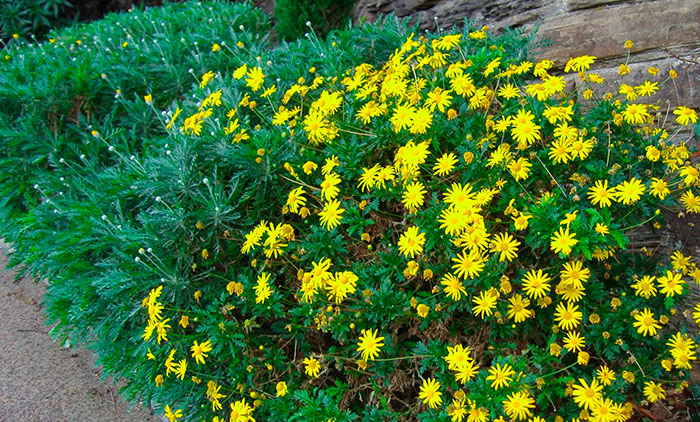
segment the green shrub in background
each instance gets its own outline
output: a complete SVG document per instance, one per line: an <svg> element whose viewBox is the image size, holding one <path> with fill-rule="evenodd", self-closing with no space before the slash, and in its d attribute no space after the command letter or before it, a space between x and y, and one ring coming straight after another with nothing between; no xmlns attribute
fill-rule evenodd
<svg viewBox="0 0 700 422"><path fill-rule="evenodd" d="M152 387L151 378L143 376L143 367L135 357L141 357L140 322L134 318L134 300L145 286L152 286L153 274L134 263L132 249L146 242L183 254L192 238L175 239L169 233L171 220L154 219L143 210L152 207L158 194L176 185L188 192L201 181L201 172L180 147L168 144L164 122L168 117L153 112L174 102L178 104L197 94L204 75L211 71L229 73L243 62L257 62L259 57L276 64L278 77L300 72L312 63L335 73L364 59L378 63L386 58L407 31L393 22L337 35L334 41L345 49L332 60L317 55L320 41L287 45L271 54L264 54L266 17L246 4L191 3L108 17L104 20L54 33L48 43L11 46L3 51L0 76L0 101L7 105L0 114L2 171L0 186L2 192L3 236L13 244L12 264L23 264L23 270L51 281L45 301L50 320L58 323L53 334L90 344L107 374L126 378L129 384L124 390L128 397L161 403L170 402L170 393ZM172 257L170 270L189 275L190 256ZM101 216L120 215L124 220L114 225ZM129 231L129 235L110 233L114 227ZM249 186L258 183L248 173ZM215 155L205 160L210 164L219 156Z"/></svg>
<svg viewBox="0 0 700 422"><path fill-rule="evenodd" d="M51 42L35 45L14 44L4 51L0 76L0 102L4 107L0 122L4 129L0 135L0 161L5 169L0 184L5 205L2 209L3 224L35 205L37 194L33 186L44 171L51 172L60 158L67 159L85 154L102 166L106 164L102 145L90 141L90 127L108 132L119 130L132 148L139 149L145 138L160 127L149 106L143 103L143 95L153 93L153 105L164 106L190 89L195 77L209 69L236 65L243 55L258 55L266 45L263 36L267 30L267 17L247 4L189 3L183 5L172 5L143 12L135 11L125 14L117 14L85 26L73 27L51 35ZM214 43L231 55L211 54ZM245 49L236 46L240 41Z"/></svg>
<svg viewBox="0 0 700 422"><path fill-rule="evenodd" d="M644 105L633 95L648 95L671 82L665 77L618 94L598 92L590 55L573 59L565 66L590 87L575 101L561 76L550 75L551 61L528 62L527 39L512 33L496 39L481 29L419 38L415 29L389 20L266 50L263 34L236 31L226 43L198 41L197 33L239 28L218 17L259 18L252 8L208 4L178 6L161 15L154 9L129 22L146 29L181 19L180 11L201 18L181 45L172 34L149 54L126 57L142 67L103 66L116 50L103 48L97 25L73 33L62 33L54 43L11 51L3 96L15 101L2 117L3 159L23 171L18 181L3 166L0 187L10 194L12 184L28 187L5 203L5 235L14 243L13 261L50 280L45 306L59 336L81 337L95 352L106 373L126 379L125 396L152 404L172 421L327 420L530 420L588 417L593 420L626 420L637 406L664 399L678 408L694 399L686 389L687 372L696 358L697 326L670 329L677 302L700 273L688 257L676 252L670 264L653 254L625 250L632 232L641 226L664 227L657 209L682 204L688 212L699 212L697 168L687 161L692 151ZM98 63L81 86L95 108L75 107L74 93L57 102L59 131L31 132L25 119L50 128L52 115L39 99L51 93L24 74L40 76L42 66L69 63L82 52ZM169 76L159 51L174 42L196 64L171 70L181 76L179 88L143 77L124 94L127 81L151 66ZM697 112L679 106L670 117L685 125L697 123ZM57 44L67 53L54 62L41 63L42 51ZM133 44L123 36L111 42Z"/></svg>
<svg viewBox="0 0 700 422"><path fill-rule="evenodd" d="M5 0L0 5L0 39L7 40L13 37L31 38L33 37L41 39L52 29L68 25L74 21L65 17L65 12L74 7L69 0Z"/></svg>
<svg viewBox="0 0 700 422"><path fill-rule="evenodd" d="M275 0L275 29L279 38L288 41L303 37L305 33L315 30L318 36L323 37L331 30L339 28L350 22L350 14L355 0Z"/></svg>

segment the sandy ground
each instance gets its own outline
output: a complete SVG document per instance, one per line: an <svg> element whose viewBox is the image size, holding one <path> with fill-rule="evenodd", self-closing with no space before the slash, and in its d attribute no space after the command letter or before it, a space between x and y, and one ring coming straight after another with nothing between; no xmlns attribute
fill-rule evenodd
<svg viewBox="0 0 700 422"><path fill-rule="evenodd" d="M100 371L94 367L94 359L91 351L63 347L52 339L48 334L50 327L46 326L40 303L45 290L45 285L25 278L15 282L13 273L5 270L6 259L4 251L7 245L0 245L0 422L154 422L162 419L152 417L150 412L140 405L129 410L129 405L124 403L118 395L118 388L111 382L100 382Z"/></svg>

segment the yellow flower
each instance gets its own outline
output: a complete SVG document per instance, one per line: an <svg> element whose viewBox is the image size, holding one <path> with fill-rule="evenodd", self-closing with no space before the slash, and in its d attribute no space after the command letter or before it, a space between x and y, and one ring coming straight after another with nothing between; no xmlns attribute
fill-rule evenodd
<svg viewBox="0 0 700 422"><path fill-rule="evenodd" d="M195 359L198 364L205 364L204 358L205 358L209 355L205 354L212 350L210 339L205 342L198 344L196 339L191 347L192 355Z"/></svg>
<svg viewBox="0 0 700 422"><path fill-rule="evenodd" d="M613 188L608 188L608 180L599 181L599 180L595 182L594 186L590 188L587 195L593 205L598 206L602 208L611 206L613 200L616 200L617 196L616 190Z"/></svg>
<svg viewBox="0 0 700 422"><path fill-rule="evenodd" d="M179 323L183 328L187 328L189 324L189 317L185 315L183 315L180 319Z"/></svg>
<svg viewBox="0 0 700 422"><path fill-rule="evenodd" d="M528 296L534 299L538 299L545 296L551 289L549 282L551 278L540 269L536 270L532 269L527 272L523 279L523 288Z"/></svg>
<svg viewBox="0 0 700 422"><path fill-rule="evenodd" d="M685 282L682 278L682 273L676 273L667 270L666 275L659 277L657 281L659 285L659 291L667 297L672 297L676 295L683 295L683 286Z"/></svg>
<svg viewBox="0 0 700 422"><path fill-rule="evenodd" d="M276 397L283 397L287 394L288 388L286 382L282 381L281 381L276 384Z"/></svg>
<svg viewBox="0 0 700 422"><path fill-rule="evenodd" d="M492 315L492 311L496 305L497 297L489 292L487 291L482 291L479 296L475 296L472 300L474 304L472 309L475 315L480 317L483 319L487 316Z"/></svg>
<svg viewBox="0 0 700 422"><path fill-rule="evenodd" d="M474 31L469 33L469 37L472 39L477 40L481 40L486 38L486 34L485 31L481 30L477 30L479 31Z"/></svg>
<svg viewBox="0 0 700 422"><path fill-rule="evenodd" d="M565 67L564 71L568 73L569 71L579 72L584 71L590 69L590 65L592 65L597 57L588 55L581 56L569 59Z"/></svg>
<svg viewBox="0 0 700 422"><path fill-rule="evenodd" d="M577 355L577 363L580 365L587 366L588 363L590 358L590 354L588 352L584 351L580 351Z"/></svg>
<svg viewBox="0 0 700 422"><path fill-rule="evenodd" d="M341 181L341 180L337 173L332 172L325 175L323 181L320 186L321 188L321 194L326 201L329 201L336 198L340 191L339 187L337 186Z"/></svg>
<svg viewBox="0 0 700 422"><path fill-rule="evenodd" d="M550 246L552 251L556 253L561 253L564 255L568 255L572 252L572 247L576 245L579 241L575 237L576 233L570 233L568 227L564 228L560 227L558 231L554 233L550 240L551 240Z"/></svg>
<svg viewBox="0 0 700 422"><path fill-rule="evenodd" d="M631 286L635 291L635 295L643 297L647 299L652 296L656 296L657 290L654 285L655 276L651 276L645 275L634 284Z"/></svg>
<svg viewBox="0 0 700 422"><path fill-rule="evenodd" d="M394 131L398 133L405 128L409 128L413 119L413 117L416 112L416 108L409 104L400 104L395 108L390 121L394 127Z"/></svg>
<svg viewBox="0 0 700 422"><path fill-rule="evenodd" d="M676 121L677 123L682 125L687 126L692 123L692 124L696 124L698 121L698 115L696 111L690 108L683 106L679 106L674 110L673 114L677 116Z"/></svg>
<svg viewBox="0 0 700 422"><path fill-rule="evenodd" d="M604 236L610 233L608 226L604 224L598 223L596 223L595 229L596 233L600 234L600 235Z"/></svg>
<svg viewBox="0 0 700 422"><path fill-rule="evenodd" d="M436 162L433 168L434 175L441 176L445 176L449 174L455 167L458 161L457 156L453 153L444 153Z"/></svg>
<svg viewBox="0 0 700 422"><path fill-rule="evenodd" d="M524 158L520 157L516 160L511 160L508 166L509 171L516 181L526 179L529 175L530 169L532 165L529 161Z"/></svg>
<svg viewBox="0 0 700 422"><path fill-rule="evenodd" d="M449 50L454 47L458 45L461 39L462 34L449 34L451 35L446 35L440 38L441 39L434 40L433 46L438 49L444 51Z"/></svg>
<svg viewBox="0 0 700 422"><path fill-rule="evenodd" d="M332 200L325 203L323 210L319 213L321 225L323 227L330 231L334 228L339 225L342 219L342 215L346 209L340 208L341 204L338 200Z"/></svg>
<svg viewBox="0 0 700 422"><path fill-rule="evenodd" d="M696 196L691 190L688 190L682 194L680 198L681 203L685 206L687 212L692 213L700 213L700 196Z"/></svg>
<svg viewBox="0 0 700 422"><path fill-rule="evenodd" d="M635 90L639 96L650 96L654 94L658 89L658 82L654 82L652 83L648 81L646 81L641 85L639 85L635 86Z"/></svg>
<svg viewBox="0 0 700 422"><path fill-rule="evenodd" d="M433 115L429 108L422 107L424 108L417 109L413 114L410 124L409 128L409 132L413 134L425 134L426 132L431 126L433 118Z"/></svg>
<svg viewBox="0 0 700 422"><path fill-rule="evenodd" d="M288 207L290 212L297 214L300 208L306 205L306 199L303 195L306 193L301 186L296 188L289 192L287 200L285 205Z"/></svg>
<svg viewBox="0 0 700 422"><path fill-rule="evenodd" d="M166 405L164 412L164 415L168 418L169 422L176 422L178 418L182 418L182 411L183 410L179 409L174 412L173 412L169 406L170 405Z"/></svg>
<svg viewBox="0 0 700 422"><path fill-rule="evenodd" d="M529 219L532 218L532 215L522 214L524 213L519 213L517 216L513 215L512 218L514 222L514 226L516 230L521 231L519 230L524 230L528 227L529 223Z"/></svg>
<svg viewBox="0 0 700 422"><path fill-rule="evenodd" d="M513 393L505 398L502 403L505 411L510 418L518 421L529 418L532 414L531 409L535 407L535 401L526 390Z"/></svg>
<svg viewBox="0 0 700 422"><path fill-rule="evenodd" d="M429 379L424 379L421 387L419 393L419 398L432 409L436 408L442 403L441 392L439 391L440 387L440 383L433 378L427 378Z"/></svg>
<svg viewBox="0 0 700 422"><path fill-rule="evenodd" d="M587 410L591 408L595 403L597 401L603 397L601 391L603 390L603 386L599 384L597 380L593 379L590 384L583 378L579 378L578 383L573 386L573 394L574 401L578 406Z"/></svg>
<svg viewBox="0 0 700 422"><path fill-rule="evenodd" d="M501 58L499 57L495 59L494 59L488 63L486 67L482 73L484 77L488 76L492 73L500 66L501 62Z"/></svg>
<svg viewBox="0 0 700 422"><path fill-rule="evenodd" d="M277 90L277 89L276 85L272 85L264 90L264 91L261 95L260 94L261 98L266 98L270 96L276 92Z"/></svg>
<svg viewBox="0 0 700 422"><path fill-rule="evenodd" d="M315 163L311 161L307 161L302 167L305 174L309 175L310 174L318 168L318 165Z"/></svg>
<svg viewBox="0 0 700 422"><path fill-rule="evenodd" d="M631 101L635 100L638 96L633 87L629 85L625 84L621 84L618 91L620 95L621 94L625 95L627 100Z"/></svg>
<svg viewBox="0 0 700 422"><path fill-rule="evenodd" d="M670 192L668 185L665 180L657 178L652 178L650 185L650 193L655 196L662 200L667 196Z"/></svg>
<svg viewBox="0 0 700 422"><path fill-rule="evenodd" d="M621 76L623 76L629 73L630 71L630 70L627 64L620 64L618 70L618 74Z"/></svg>
<svg viewBox="0 0 700 422"><path fill-rule="evenodd" d="M452 347L447 345L448 354L444 359L448 365L448 369L453 370L457 370L466 366L474 362L470 354L471 352L469 347L463 347L460 343Z"/></svg>
<svg viewBox="0 0 700 422"><path fill-rule="evenodd" d="M243 78L248 70L247 65L243 64L234 71L233 76L234 78L239 80Z"/></svg>
<svg viewBox="0 0 700 422"><path fill-rule="evenodd" d="M185 359L181 359L178 363L173 365L173 371L180 380L184 380L184 378L187 368L187 362Z"/></svg>
<svg viewBox="0 0 700 422"><path fill-rule="evenodd" d="M492 381L490 385L493 389L497 390L502 387L507 387L513 379L512 377L515 373L515 372L510 365L506 363L502 366L497 362L496 365L491 367L488 371L490 375L486 377L486 381Z"/></svg>
<svg viewBox="0 0 700 422"><path fill-rule="evenodd" d="M215 73L211 71L209 71L202 75L202 79L199 84L200 88L203 88L207 86L211 80L215 77Z"/></svg>
<svg viewBox="0 0 700 422"><path fill-rule="evenodd" d="M365 330L363 329L359 338L357 351L360 353L363 360L374 360L380 352L380 348L385 345L383 344L384 337L377 337L378 330L371 331L373 329Z"/></svg>
<svg viewBox="0 0 700 422"><path fill-rule="evenodd" d="M515 124L511 130L511 135L515 141L519 144L525 145L529 145L533 144L536 140L540 140L541 136L540 132L541 126L537 125L531 120L527 120L521 123L516 120Z"/></svg>
<svg viewBox="0 0 700 422"><path fill-rule="evenodd" d="M520 243L519 241L515 240L513 236L508 233L498 233L493 239L491 243L491 251L495 253L500 253L499 260L501 262L506 261L511 262L517 255L517 248Z"/></svg>
<svg viewBox="0 0 700 422"><path fill-rule="evenodd" d="M448 90L446 91L439 87L437 87L432 91L427 93L427 98L425 103L430 111L434 111L436 107L440 112L444 112L446 108L450 106L453 97L449 95L450 91Z"/></svg>
<svg viewBox="0 0 700 422"><path fill-rule="evenodd" d="M441 280L441 285L445 286L444 291L448 297L455 301L459 301L462 295L467 295L466 289L460 279L448 272Z"/></svg>
<svg viewBox="0 0 700 422"><path fill-rule="evenodd" d="M256 303L263 303L272 295L272 290L269 284L270 274L266 272L263 272L257 277L256 284L253 289L256 294Z"/></svg>
<svg viewBox="0 0 700 422"><path fill-rule="evenodd" d="M645 387L643 391L645 396L649 402L654 403L659 400L665 399L665 390L663 389L661 384L658 384L652 381L647 381L649 382L645 382Z"/></svg>
<svg viewBox="0 0 700 422"><path fill-rule="evenodd" d="M564 348L570 352L577 352L581 351L582 347L585 347L585 337L581 336L579 332L575 331L569 331L564 339Z"/></svg>
<svg viewBox="0 0 700 422"><path fill-rule="evenodd" d="M260 90L264 82L265 75L259 67L253 67L246 72L246 86L250 87L254 93Z"/></svg>
<svg viewBox="0 0 700 422"><path fill-rule="evenodd" d="M623 379L631 384L635 382L635 376L633 372L627 371L623 371L622 375Z"/></svg>
<svg viewBox="0 0 700 422"><path fill-rule="evenodd" d="M517 97L519 96L521 92L519 88L510 83L507 83L498 90L498 96L505 98L506 100Z"/></svg>
<svg viewBox="0 0 700 422"><path fill-rule="evenodd" d="M596 369L596 374L602 385L607 386L611 385L612 381L616 380L615 372L610 369L607 365L604 365L597 370Z"/></svg>
<svg viewBox="0 0 700 422"><path fill-rule="evenodd" d="M457 276L463 279L469 278L473 279L479 275L483 269L485 264L483 258L479 252L474 250L469 251L463 250L456 258L452 258L452 260L455 264L451 266L454 269Z"/></svg>
<svg viewBox="0 0 700 422"><path fill-rule="evenodd" d="M419 228L416 226L410 226L400 237L398 243L399 250L404 256L413 258L415 255L420 254L423 250L423 246L425 243L425 233L419 233Z"/></svg>
<svg viewBox="0 0 700 422"><path fill-rule="evenodd" d="M652 336L656 334L657 329L662 327L656 322L658 322L648 308L644 308L643 312L634 315L635 322L632 324L637 328L637 332L645 336Z"/></svg>
<svg viewBox="0 0 700 422"><path fill-rule="evenodd" d="M416 311L418 315L422 318L423 318L427 317L430 308L427 305L423 304L418 304L416 308Z"/></svg>
<svg viewBox="0 0 700 422"><path fill-rule="evenodd" d="M253 422L256 420L252 417L252 413L254 409L247 404L245 399L242 399L230 404L231 411L229 417L229 422Z"/></svg>
<svg viewBox="0 0 700 422"><path fill-rule="evenodd" d="M567 301L566 305L563 303L559 303L556 308L555 315L555 321L560 328L567 330L572 330L577 328L581 321L583 316L582 312L578 310L579 307Z"/></svg>
<svg viewBox="0 0 700 422"><path fill-rule="evenodd" d="M645 123L650 116L647 110L647 106L645 104L641 104L629 103L625 108L622 114L626 123L631 124L641 124Z"/></svg>
<svg viewBox="0 0 700 422"><path fill-rule="evenodd" d="M320 369L321 367L319 361L312 356L304 359L303 362L305 366L305 371L306 375L316 378L319 376Z"/></svg>
<svg viewBox="0 0 700 422"><path fill-rule="evenodd" d="M561 345L560 347L557 343L553 343L551 344L550 345L550 355L558 357L560 354L562 349Z"/></svg>
<svg viewBox="0 0 700 422"><path fill-rule="evenodd" d="M424 195L427 193L423 184L418 181L414 181L406 186L402 196L402 202L407 209L411 212L415 212L415 210L423 205L424 201Z"/></svg>

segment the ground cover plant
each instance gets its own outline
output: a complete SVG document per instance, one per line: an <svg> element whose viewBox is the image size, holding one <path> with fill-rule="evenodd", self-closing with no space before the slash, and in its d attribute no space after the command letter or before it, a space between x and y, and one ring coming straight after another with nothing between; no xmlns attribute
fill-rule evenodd
<svg viewBox="0 0 700 422"><path fill-rule="evenodd" d="M0 6L0 38L2 42L12 39L27 38L41 38L52 29L71 24L73 20L68 17L66 12L74 8L73 4L67 0L6 0Z"/></svg>
<svg viewBox="0 0 700 422"><path fill-rule="evenodd" d="M350 14L354 5L354 0L344 0L340 1L332 0L276 0L275 5L274 18L276 22L275 30L279 39L292 40L302 37L309 31L308 23L312 26L317 35L323 37L332 29L345 26L352 21Z"/></svg>
<svg viewBox="0 0 700 422"><path fill-rule="evenodd" d="M675 251L670 260L653 250L629 248L631 236L641 229L664 230L662 208L700 213L700 176L687 130L697 124L697 111L681 106L667 110L653 103L653 93L673 87L675 75L650 70L648 81L634 87L625 82L626 64L621 64L619 90L604 93L599 75L589 70L596 57L580 56L560 66L587 89L574 92L550 60L530 61L527 38L511 33L496 38L483 27L421 36L404 24L386 21L353 29L266 50L250 41L198 41L199 69L184 69L177 92L146 78L127 95L114 95L120 84L95 97L107 104L85 124L67 123L61 149L51 148L53 137L37 134L26 144L3 142L3 159L25 164L22 181L3 174L2 187L9 192L12 183L28 188L5 204L6 231L15 246L14 260L50 282L46 305L59 335L82 338L93 347L106 372L126 379L125 396L155 405L170 421L329 420L558 420L623 421L665 402L681 410L698 396L687 384L696 357L700 304L680 311L678 302L700 278L700 271L689 256ZM221 16L221 4L188 11ZM8 66L31 53L19 50ZM249 22L236 36L251 36Z"/></svg>

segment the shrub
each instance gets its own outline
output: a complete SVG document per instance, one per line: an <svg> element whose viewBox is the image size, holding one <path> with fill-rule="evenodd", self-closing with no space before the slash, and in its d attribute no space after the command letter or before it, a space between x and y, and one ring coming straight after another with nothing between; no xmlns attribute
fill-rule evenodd
<svg viewBox="0 0 700 422"><path fill-rule="evenodd" d="M698 212L698 173L681 130L662 125L673 118L682 126L697 123L697 112L679 106L667 120L635 97L668 87L670 77L621 90L621 95L599 92L592 56L573 57L565 67L590 88L577 96L546 59L535 64L522 55L529 40L511 33L497 39L481 29L418 37L406 26L386 21L299 42L264 51L248 44L193 74L199 79L191 92L173 97L153 88L116 98L112 107L126 110L68 131L86 143L66 142L67 152L50 154L52 164L31 180L37 186L11 221L16 260L51 280L46 303L58 335L86 337L106 372L126 378L126 397L152 403L171 420L464 420L590 417L595 420L629 419L633 410L661 399L680 407L691 394L684 389L696 354L697 326L670 329L678 301L700 275L697 265L679 251L668 262L655 252L627 248L636 229L663 230L661 207L683 206L687 212ZM126 132L134 118L154 121L137 134ZM35 157L17 146L5 155L13 161ZM690 311L700 324L700 306ZM217 52L205 51L197 57L203 60Z"/></svg>
<svg viewBox="0 0 700 422"><path fill-rule="evenodd" d="M255 54L264 48L267 18L259 11L245 4L230 5L223 3L188 3L121 14L114 14L105 19L52 34L49 42L40 45L17 43L5 49L0 76L0 101L4 106L0 119L2 127L0 154L5 170L0 177L0 187L4 204L2 211L3 224L22 214L35 205L39 196L33 188L44 172L52 173L61 158L65 160L78 158L82 154L99 159L98 167L105 166L106 146L91 141L90 127L108 134L114 132L137 153L145 138L163 128L151 113L151 107L143 102L143 96L152 92L154 105L166 106L190 89L195 77L207 69L238 65L241 60L236 42L253 48L245 54ZM213 44L233 54L210 54Z"/></svg>
<svg viewBox="0 0 700 422"><path fill-rule="evenodd" d="M71 2L67 0L9 0L4 2L0 7L0 39L7 40L13 37L17 38L21 37L28 38L42 38L52 29L64 26L72 23L71 19L65 18L65 11L73 7Z"/></svg>
<svg viewBox="0 0 700 422"><path fill-rule="evenodd" d="M594 420L630 419L636 405L664 399L682 405L697 342L697 328L669 329L679 299L700 273L688 257L677 251L668 263L652 252L626 251L632 233L640 227L663 228L659 206L673 206L679 197L688 212L697 212L698 169L687 161L692 151L653 114L654 107L633 101L634 95L652 94L659 82L641 85L625 96L594 92L599 76L588 70L595 57L575 57L565 66L591 87L578 98L567 91L563 76L550 75L551 61L534 63L514 55L513 40L495 39L480 30L436 37L409 37L383 65L360 64L335 74L309 67L306 72L278 74L274 59L265 64L249 63L203 87L194 104L185 104L169 135L174 165L201 170L182 185L154 191L156 204L146 212L160 242L143 242L135 259L161 279L142 298L144 365L169 410L181 409L188 417L287 420L462 420L468 412L474 419L550 417L574 418L587 414ZM679 124L696 123L696 111L680 107L675 110ZM335 57L332 43L329 51L317 46L323 57Z"/></svg>
<svg viewBox="0 0 700 422"><path fill-rule="evenodd" d="M309 0L275 0L275 18L276 22L275 29L279 38L289 41L302 37L307 33L316 30L319 36L324 37L330 30L339 28L350 21L350 13L354 4L354 0L323 0L319 1Z"/></svg>

